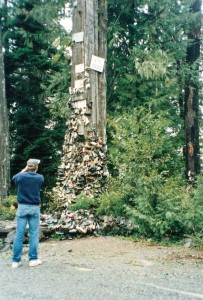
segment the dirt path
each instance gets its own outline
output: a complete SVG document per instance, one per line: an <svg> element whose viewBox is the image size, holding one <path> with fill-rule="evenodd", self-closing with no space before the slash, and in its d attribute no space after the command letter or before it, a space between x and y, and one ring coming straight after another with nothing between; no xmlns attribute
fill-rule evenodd
<svg viewBox="0 0 203 300"><path fill-rule="evenodd" d="M0 300L6 300L39 299L46 300L50 299L71 300L109 300L118 299L125 300L154 299L159 300L176 299L180 300L195 299L203 299L203 252L181 247L173 247L150 246L140 243L135 243L130 240L112 237L91 237L74 240L58 241L49 241L40 244L40 256L44 262L41 266L34 268L29 268L27 261L27 249L24 250L23 265L20 269L11 269L10 264L10 253L0 254Z"/></svg>

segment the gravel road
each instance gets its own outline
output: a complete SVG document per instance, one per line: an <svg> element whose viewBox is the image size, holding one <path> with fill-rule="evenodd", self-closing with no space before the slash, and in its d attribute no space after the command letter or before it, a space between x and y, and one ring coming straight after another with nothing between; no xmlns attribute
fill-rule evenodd
<svg viewBox="0 0 203 300"><path fill-rule="evenodd" d="M24 247L23 261L23 266L17 269L12 269L10 260L11 254L10 252L0 254L0 300L8 300L36 299L43 300L112 300L116 299L121 300L156 300L161 300L176 299L180 300L199 299L203 299L203 252L178 246L170 247L157 246L157 245L150 246L144 243L136 243L129 239L125 239L114 237L89 237L80 239L60 241L50 240L40 244L40 258L43 260L43 264L34 268L29 268L27 260L27 246Z"/></svg>

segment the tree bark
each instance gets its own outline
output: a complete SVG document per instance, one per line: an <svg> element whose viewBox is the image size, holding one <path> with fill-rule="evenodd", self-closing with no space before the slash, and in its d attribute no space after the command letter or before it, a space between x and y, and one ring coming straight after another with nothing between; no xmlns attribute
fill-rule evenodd
<svg viewBox="0 0 203 300"><path fill-rule="evenodd" d="M65 138L63 149L63 154L56 188L53 189L58 195L58 203L64 205L75 201L76 196L83 192L92 198L98 195L106 189L107 183L106 150L106 73L105 62L103 70L101 62L106 61L107 43L106 31L107 25L107 7L106 0L78 0L74 1L73 16L73 31L72 54L72 76L71 81L69 105L71 109L71 116L67 123L68 129ZM93 67L91 63L93 57L97 59Z"/></svg>
<svg viewBox="0 0 203 300"><path fill-rule="evenodd" d="M105 68L103 73L98 74L98 91L99 99L98 103L99 103L98 107L99 113L98 126L98 130L99 134L102 138L104 145L106 145L106 91L107 93L106 88L107 87L106 80L106 70ZM98 56L106 58L107 56L107 4L106 0L100 0L99 3L99 12L98 21L100 28L99 26L98 39Z"/></svg>
<svg viewBox="0 0 203 300"><path fill-rule="evenodd" d="M198 174L200 173L200 158L199 135L199 82L198 80L200 76L199 65L198 60L200 56L200 46L201 24L201 0L195 0L191 8L191 13L194 19L191 24L189 33L188 38L190 43L187 49L187 54L186 61L190 70L190 74L186 77L185 92L185 148L186 170L186 179L190 181ZM195 19L194 14L197 14Z"/></svg>
<svg viewBox="0 0 203 300"><path fill-rule="evenodd" d="M4 66L3 55L2 38L2 34L1 21L0 23L0 198L2 199L8 196L10 179L9 181L10 176L9 145L9 131L8 118L7 105L5 91L5 81Z"/></svg>

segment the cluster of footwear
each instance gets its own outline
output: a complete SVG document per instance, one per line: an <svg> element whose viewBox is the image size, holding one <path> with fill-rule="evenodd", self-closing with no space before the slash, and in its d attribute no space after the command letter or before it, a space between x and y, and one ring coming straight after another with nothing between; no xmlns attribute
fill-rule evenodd
<svg viewBox="0 0 203 300"><path fill-rule="evenodd" d="M56 187L52 190L58 195L58 204L68 206L70 203L75 202L76 197L83 191L90 199L100 194L106 190L109 175L106 164L107 156L106 148L103 145L102 140L96 133L94 129L89 129L88 139L80 140L82 135L78 133L79 126L78 121L70 119L69 122L69 130L66 134L63 149L62 163L58 169L58 175Z"/></svg>
<svg viewBox="0 0 203 300"><path fill-rule="evenodd" d="M78 233L82 234L86 234L98 232L100 228L98 221L94 214L87 210L85 210L81 209L74 212L71 212L67 210L63 210L60 216L55 215L45 214L41 215L41 222L40 226L44 227L48 227L49 231L53 231L57 234L65 234L63 235L70 234L74 234Z"/></svg>
<svg viewBox="0 0 203 300"><path fill-rule="evenodd" d="M104 217L100 217L100 227L102 231L106 232L110 231L119 232L117 233L121 232L126 235L128 235L140 227L132 223L132 221L120 216L115 217L109 216L102 216Z"/></svg>
<svg viewBox="0 0 203 300"><path fill-rule="evenodd" d="M123 217L119 217L106 216L96 217L94 213L88 210L81 209L73 212L67 210L63 210L60 216L48 214L41 215L41 226L46 228L51 231L52 231L58 235L69 236L80 234L92 234L96 235L103 232L104 233L110 231L118 232L122 232L128 235L133 232L131 231L136 231L137 226L133 224L130 220L128 220Z"/></svg>

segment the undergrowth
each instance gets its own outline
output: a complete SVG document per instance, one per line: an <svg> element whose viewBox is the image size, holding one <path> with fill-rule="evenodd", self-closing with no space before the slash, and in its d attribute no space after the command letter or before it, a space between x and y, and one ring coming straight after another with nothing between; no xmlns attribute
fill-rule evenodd
<svg viewBox="0 0 203 300"><path fill-rule="evenodd" d="M13 220L15 217L17 205L17 201L16 196L10 196L4 199L0 199L0 220L2 221L9 220Z"/></svg>

